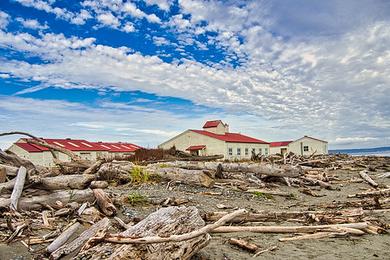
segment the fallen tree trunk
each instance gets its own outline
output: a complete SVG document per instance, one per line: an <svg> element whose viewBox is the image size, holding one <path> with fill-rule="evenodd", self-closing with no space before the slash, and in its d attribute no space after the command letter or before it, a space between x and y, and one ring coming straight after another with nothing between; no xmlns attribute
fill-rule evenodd
<svg viewBox="0 0 390 260"><path fill-rule="evenodd" d="M265 211L257 213L247 213L240 216L236 217L229 222L234 223L257 222L263 222L272 221L272 222L291 219L304 218L311 218L315 217L320 221L326 220L330 218L345 217L347 218L352 217L363 217L364 213L363 208L356 208L358 209L346 210L339 210L317 211ZM227 214L227 212L212 212L204 215L203 218L206 221L216 221Z"/></svg>
<svg viewBox="0 0 390 260"><path fill-rule="evenodd" d="M25 180L26 180L27 172L26 168L23 166L21 166L18 171L18 175L17 173L15 184L11 195L10 202L10 207L11 209L16 211L20 208L18 208L19 199L23 191Z"/></svg>
<svg viewBox="0 0 390 260"><path fill-rule="evenodd" d="M390 196L390 188L385 189L379 190L364 192L351 195L348 195L349 198L353 198L356 197L358 198L369 197L386 196Z"/></svg>
<svg viewBox="0 0 390 260"><path fill-rule="evenodd" d="M24 159L9 151L5 152L1 150L0 151L0 162L3 162L1 163L11 165L17 168L21 167L19 166L24 166L30 174L34 173L35 169L35 166L29 161Z"/></svg>
<svg viewBox="0 0 390 260"><path fill-rule="evenodd" d="M0 164L0 168L4 168L6 172L6 175L9 176L16 176L18 171L18 167L15 167L10 165L4 164Z"/></svg>
<svg viewBox="0 0 390 260"><path fill-rule="evenodd" d="M304 226L222 226L217 228L212 231L212 233L223 233L242 232L265 233L300 233L325 232L338 232L343 230L343 228L349 228L361 230L367 228L368 224L365 222L358 223L352 223L340 224L326 225Z"/></svg>
<svg viewBox="0 0 390 260"><path fill-rule="evenodd" d="M360 171L359 174L362 179L363 179L369 184L374 187L378 187L378 184L374 181L372 179L368 174L368 171L366 170L362 170L364 171Z"/></svg>
<svg viewBox="0 0 390 260"><path fill-rule="evenodd" d="M251 243L242 239L229 238L231 239L228 240L230 244L237 246L250 252L255 252L260 248L255 244Z"/></svg>
<svg viewBox="0 0 390 260"><path fill-rule="evenodd" d="M7 182L3 183L0 184L0 194L7 193L9 193L13 188L15 184L16 180L16 178L13 178L13 179Z"/></svg>
<svg viewBox="0 0 390 260"><path fill-rule="evenodd" d="M94 189L93 192L95 197L97 201L97 203L101 211L107 216L112 216L116 214L117 210L112 201L106 193L101 189Z"/></svg>
<svg viewBox="0 0 390 260"><path fill-rule="evenodd" d="M214 185L214 178L213 174L209 171L205 170L189 170L178 168L166 168L148 167L146 169L148 173L160 176L161 178L184 183L198 186L211 187Z"/></svg>
<svg viewBox="0 0 390 260"><path fill-rule="evenodd" d="M203 234L184 241L144 244L116 245L114 244L100 244L87 250L79 255L78 258L88 257L88 259L100 259L105 257L109 251L110 259L188 259L194 254L209 243L210 237L208 234ZM154 237L160 239L190 233L204 227L204 222L199 215L198 208L192 207L172 207L162 208L151 214L143 220L120 234L121 237L132 238Z"/></svg>
<svg viewBox="0 0 390 260"><path fill-rule="evenodd" d="M33 184L33 187L40 188L38 189L52 190L73 189L77 189L81 190L87 188L91 182L95 179L95 175L79 174L81 175L64 175L52 177L38 178L34 180L32 180Z"/></svg>
<svg viewBox="0 0 390 260"><path fill-rule="evenodd" d="M93 193L91 189L86 189L84 190L77 190L59 191L45 195L24 198L20 198L18 205L18 209L25 210L37 210L41 209L47 205L56 208L56 201L60 201L64 204L71 202L93 202L94 198ZM5 208L10 205L11 199L0 199L0 208Z"/></svg>
<svg viewBox="0 0 390 260"><path fill-rule="evenodd" d="M71 253L75 252L82 246L83 246L86 241L97 234L97 233L102 231L106 229L109 225L110 222L108 218L103 218L103 219L93 225L82 233L74 240L62 246L56 250L50 255L50 259L54 260L58 259L64 255L67 255Z"/></svg>

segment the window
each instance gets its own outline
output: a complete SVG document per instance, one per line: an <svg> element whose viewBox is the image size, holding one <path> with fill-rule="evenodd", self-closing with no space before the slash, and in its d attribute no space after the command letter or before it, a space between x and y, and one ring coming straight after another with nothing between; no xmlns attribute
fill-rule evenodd
<svg viewBox="0 0 390 260"><path fill-rule="evenodd" d="M268 148L263 149L265 150L265 155L268 155Z"/></svg>
<svg viewBox="0 0 390 260"><path fill-rule="evenodd" d="M245 155L248 156L249 154L249 148L245 148Z"/></svg>
<svg viewBox="0 0 390 260"><path fill-rule="evenodd" d="M233 149L232 148L228 148L228 153L230 156L233 155Z"/></svg>
<svg viewBox="0 0 390 260"><path fill-rule="evenodd" d="M237 148L237 155L241 155L241 148Z"/></svg>
<svg viewBox="0 0 390 260"><path fill-rule="evenodd" d="M262 148L259 148L259 154L262 155Z"/></svg>
<svg viewBox="0 0 390 260"><path fill-rule="evenodd" d="M307 146L305 146L303 147L304 151L309 151L309 147Z"/></svg>
<svg viewBox="0 0 390 260"><path fill-rule="evenodd" d="M252 154L256 154L256 152L255 148L252 148Z"/></svg>

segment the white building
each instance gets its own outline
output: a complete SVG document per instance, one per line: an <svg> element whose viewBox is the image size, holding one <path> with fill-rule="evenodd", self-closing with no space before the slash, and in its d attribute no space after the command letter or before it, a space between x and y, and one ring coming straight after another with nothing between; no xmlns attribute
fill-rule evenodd
<svg viewBox="0 0 390 260"><path fill-rule="evenodd" d="M77 140L68 138L66 139L44 139L47 143L68 149L83 159L93 161L99 158L112 156L112 154L127 155L132 153L141 147L128 143L113 143L91 142L84 140ZM48 148L38 145L28 143L26 138L21 138L11 146L8 150L16 154L20 157L29 160L34 164L49 167L54 166L53 157ZM54 151L57 158L62 161L70 161L70 157L64 154Z"/></svg>
<svg viewBox="0 0 390 260"><path fill-rule="evenodd" d="M290 141L272 142L270 144L270 154L282 154L286 153L291 152L298 155L304 155L306 156L315 154L316 155L324 154L328 154L328 142L326 141L307 136L301 138L294 141Z"/></svg>
<svg viewBox="0 0 390 260"><path fill-rule="evenodd" d="M229 133L229 126L220 120L215 120L213 121L207 121L203 127L203 130L188 130L159 145L159 148L168 149L174 146L176 149L189 152L196 155L224 155L224 158L229 160L240 159L251 159L252 152L257 154L268 155L269 153L269 143L261 140L237 133Z"/></svg>

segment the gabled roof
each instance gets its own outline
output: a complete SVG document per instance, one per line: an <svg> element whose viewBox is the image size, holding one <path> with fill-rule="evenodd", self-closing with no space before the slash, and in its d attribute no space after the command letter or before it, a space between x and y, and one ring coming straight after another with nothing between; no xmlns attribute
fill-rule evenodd
<svg viewBox="0 0 390 260"><path fill-rule="evenodd" d="M267 144L269 143L259 139L258 139L247 136L237 133L233 133L217 134L202 130L190 130L190 131L213 138L227 142L236 143L254 143Z"/></svg>
<svg viewBox="0 0 390 260"><path fill-rule="evenodd" d="M213 120L211 121L206 121L206 122L203 127L204 128L208 128L217 127L221 122L222 124L224 123L220 120Z"/></svg>
<svg viewBox="0 0 390 260"><path fill-rule="evenodd" d="M290 143L294 141L279 141L277 142L270 142L270 147L277 147L284 146L288 146L289 142Z"/></svg>
<svg viewBox="0 0 390 260"><path fill-rule="evenodd" d="M186 150L191 151L196 151L201 150L207 147L205 146L207 145L194 145L196 146L191 146L186 149Z"/></svg>
<svg viewBox="0 0 390 260"><path fill-rule="evenodd" d="M318 141L326 143L327 143L329 142L320 139L314 138L306 135L304 136L303 137L298 139L293 142L295 142L304 138L308 138Z"/></svg>
<svg viewBox="0 0 390 260"><path fill-rule="evenodd" d="M102 149L106 149L106 151L115 152L133 152L141 148L140 146L133 144L129 143L115 142L93 142L93 144L94 144L102 148Z"/></svg>
<svg viewBox="0 0 390 260"><path fill-rule="evenodd" d="M142 147L133 144L125 143L112 143L94 142L90 142L85 140L81 140L71 139L42 139L50 144L58 146L67 149L71 151L101 151L124 152L132 152ZM38 152L49 151L49 149L45 147L39 145L22 142L18 142L14 144L29 152ZM26 140L25 138L20 140Z"/></svg>

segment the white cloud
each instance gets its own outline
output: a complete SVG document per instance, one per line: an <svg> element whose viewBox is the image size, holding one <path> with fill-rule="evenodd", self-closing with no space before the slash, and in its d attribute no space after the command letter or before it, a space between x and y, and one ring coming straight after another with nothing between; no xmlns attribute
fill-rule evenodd
<svg viewBox="0 0 390 260"><path fill-rule="evenodd" d="M158 46L168 45L172 43L171 42L165 38L163 37L153 36L153 38L152 38L155 45Z"/></svg>
<svg viewBox="0 0 390 260"><path fill-rule="evenodd" d="M127 23L126 23L122 30L125 32L130 33L130 32L134 32L136 30L133 24L129 22Z"/></svg>
<svg viewBox="0 0 390 260"><path fill-rule="evenodd" d="M145 0L146 4L149 5L157 5L160 9L165 11L169 11L171 5L171 1L167 0Z"/></svg>
<svg viewBox="0 0 390 260"><path fill-rule="evenodd" d="M9 22L10 18L10 16L6 13L0 10L0 29L5 28L6 28Z"/></svg>
<svg viewBox="0 0 390 260"><path fill-rule="evenodd" d="M43 25L38 22L38 20L34 19L25 19L21 17L19 17L15 19L19 22L26 28L38 30L44 30L49 28L47 24L45 24Z"/></svg>
<svg viewBox="0 0 390 260"><path fill-rule="evenodd" d="M10 75L5 73L0 73L0 78L5 79L11 78L10 77Z"/></svg>
<svg viewBox="0 0 390 260"><path fill-rule="evenodd" d="M97 17L98 21L105 25L115 28L117 28L120 24L119 20L111 13L109 12L105 13L103 13L98 15Z"/></svg>

